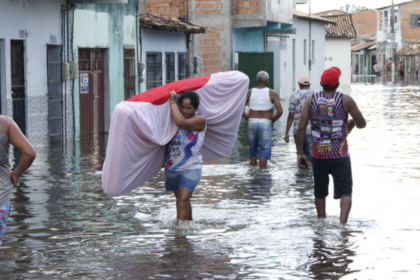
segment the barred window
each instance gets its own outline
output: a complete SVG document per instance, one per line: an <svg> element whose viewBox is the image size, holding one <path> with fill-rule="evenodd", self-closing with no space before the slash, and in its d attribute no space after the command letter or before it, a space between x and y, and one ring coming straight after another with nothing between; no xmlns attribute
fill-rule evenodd
<svg viewBox="0 0 420 280"><path fill-rule="evenodd" d="M178 53L178 80L189 78L188 71L188 66L187 53Z"/></svg>
<svg viewBox="0 0 420 280"><path fill-rule="evenodd" d="M413 14L411 15L410 16L410 26L413 27L420 27L420 15L417 15Z"/></svg>
<svg viewBox="0 0 420 280"><path fill-rule="evenodd" d="M147 53L146 64L147 74L146 72L147 78L147 90L157 87L162 85L162 54L160 53Z"/></svg>
<svg viewBox="0 0 420 280"><path fill-rule="evenodd" d="M166 53L165 63L166 69L166 83L170 83L175 81L175 57L174 53Z"/></svg>

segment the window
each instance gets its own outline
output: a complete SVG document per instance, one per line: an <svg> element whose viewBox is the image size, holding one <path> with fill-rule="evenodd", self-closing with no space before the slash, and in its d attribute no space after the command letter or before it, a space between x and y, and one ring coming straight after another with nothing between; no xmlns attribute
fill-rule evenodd
<svg viewBox="0 0 420 280"><path fill-rule="evenodd" d="M420 15L410 15L410 27L420 27Z"/></svg>
<svg viewBox="0 0 420 280"><path fill-rule="evenodd" d="M175 81L175 57L174 53L166 53L165 63L166 69L166 83L170 83Z"/></svg>
<svg viewBox="0 0 420 280"><path fill-rule="evenodd" d="M189 77L188 72L188 66L187 53L178 53L178 80L180 80L185 79Z"/></svg>
<svg viewBox="0 0 420 280"><path fill-rule="evenodd" d="M308 40L304 39L304 55L303 53L304 61L304 65L307 65L307 41Z"/></svg>
<svg viewBox="0 0 420 280"><path fill-rule="evenodd" d="M127 99L135 95L135 50L132 48L128 48L124 49L124 81L125 99Z"/></svg>
<svg viewBox="0 0 420 280"><path fill-rule="evenodd" d="M162 54L160 53L147 53L146 63L146 67L147 83L147 90L157 87L162 85Z"/></svg>
<svg viewBox="0 0 420 280"><path fill-rule="evenodd" d="M315 64L315 40L312 40L312 54L311 61L312 59L311 63L314 64Z"/></svg>

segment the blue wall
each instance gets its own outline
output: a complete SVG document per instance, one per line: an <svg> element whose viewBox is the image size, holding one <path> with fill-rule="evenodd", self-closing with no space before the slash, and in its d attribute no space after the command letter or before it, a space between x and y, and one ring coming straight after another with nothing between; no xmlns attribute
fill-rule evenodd
<svg viewBox="0 0 420 280"><path fill-rule="evenodd" d="M265 52L265 33L273 33L292 30L293 26L288 24L283 24L275 22L267 22L267 26L259 27L243 28L233 29L233 53L240 52ZM234 54L233 65L235 62L235 56Z"/></svg>

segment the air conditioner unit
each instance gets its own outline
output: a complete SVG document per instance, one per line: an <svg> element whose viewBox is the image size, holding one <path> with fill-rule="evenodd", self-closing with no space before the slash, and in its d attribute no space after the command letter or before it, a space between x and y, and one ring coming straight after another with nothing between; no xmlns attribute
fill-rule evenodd
<svg viewBox="0 0 420 280"><path fill-rule="evenodd" d="M65 81L70 80L70 68L69 63L62 63L62 81Z"/></svg>
<svg viewBox="0 0 420 280"><path fill-rule="evenodd" d="M70 79L77 79L79 75L78 68L78 62L74 61L70 61L72 62L69 62L70 68Z"/></svg>

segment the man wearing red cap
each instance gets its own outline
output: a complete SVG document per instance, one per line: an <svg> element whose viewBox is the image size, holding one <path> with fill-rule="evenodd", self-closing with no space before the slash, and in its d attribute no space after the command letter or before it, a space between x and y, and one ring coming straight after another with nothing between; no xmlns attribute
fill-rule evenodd
<svg viewBox="0 0 420 280"><path fill-rule="evenodd" d="M340 224L346 225L351 208L352 202L352 180L351 165L348 150L347 136L355 126L358 128L365 128L366 122L362 114L358 108L354 100L349 96L336 91L339 85L340 69L335 66L324 71L321 77L321 85L324 90L313 95L306 100L302 113L297 136L297 147L298 153L297 160L299 168L304 169L305 165L301 164L302 157L308 163L307 158L303 153L303 145L305 138L305 132L309 119L311 125L312 161L315 187L314 185L315 202L318 218L326 218L325 199L328 194L329 174L332 175L334 182L334 199L341 199L340 206L341 210L340 217ZM349 112L353 119L348 119Z"/></svg>

